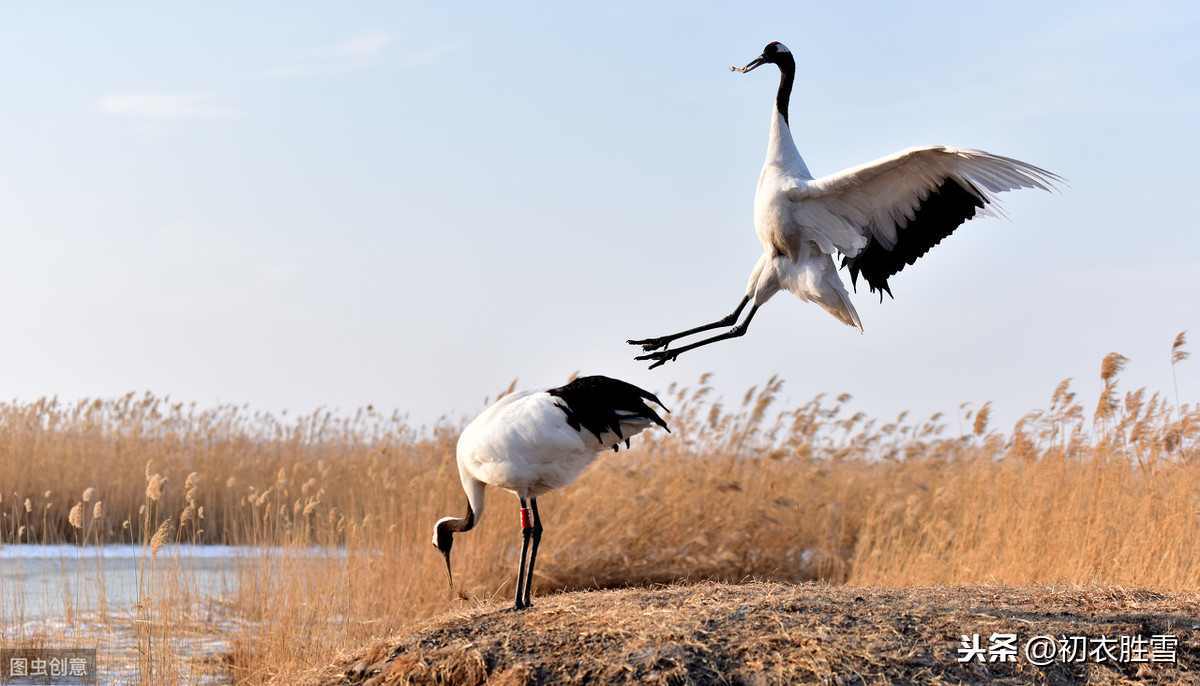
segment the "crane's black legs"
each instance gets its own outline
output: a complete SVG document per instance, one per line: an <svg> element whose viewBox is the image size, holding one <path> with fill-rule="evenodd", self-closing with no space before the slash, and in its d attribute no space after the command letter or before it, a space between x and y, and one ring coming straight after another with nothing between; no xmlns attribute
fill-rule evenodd
<svg viewBox="0 0 1200 686"><path fill-rule="evenodd" d="M536 498L530 498L530 504L532 512L533 524L531 533L532 545L529 556L528 565L526 572L524 596L524 606L527 607L531 605L531 590L535 561L543 529L538 511Z"/></svg>
<svg viewBox="0 0 1200 686"><path fill-rule="evenodd" d="M533 529L530 519L530 512L525 498L520 498L522 533L522 544L515 599L515 609L520 610L528 606L528 596L524 589L527 568L526 560L530 545Z"/></svg>
<svg viewBox="0 0 1200 686"><path fill-rule="evenodd" d="M526 498L521 498L522 548L516 589L515 604L515 609L519 610L529 607L531 603L531 591L534 566L543 528L538 511L536 498L530 498L527 506Z"/></svg>
<svg viewBox="0 0 1200 686"><path fill-rule="evenodd" d="M653 360L650 370L669 361L673 361L682 353L719 341L744 335L759 306L755 305L749 311L746 318L742 323L734 325L731 329L723 333L674 349L663 349L636 357L635 360ZM734 321L749 300L748 296L742 302L734 313L719 322L661 339L650 339L655 341L662 340L670 341L689 334L714 328L723 325L732 317ZM654 348L646 347L648 351Z"/></svg>
<svg viewBox="0 0 1200 686"><path fill-rule="evenodd" d="M720 320L670 335L654 338L626 341L632 345L641 345L644 351L651 351L661 348L665 348L676 339L725 326L733 326L737 321L741 313L750 300L750 296L746 295L741 301L733 312ZM650 359L647 355L636 359Z"/></svg>

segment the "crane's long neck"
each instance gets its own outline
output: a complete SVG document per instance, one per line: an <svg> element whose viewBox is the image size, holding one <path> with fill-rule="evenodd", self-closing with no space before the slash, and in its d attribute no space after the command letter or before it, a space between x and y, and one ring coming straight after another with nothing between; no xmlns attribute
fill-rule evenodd
<svg viewBox="0 0 1200 686"><path fill-rule="evenodd" d="M443 530L451 536L456 533L460 533L469 531L477 524L478 519L470 502L468 502L467 511L466 515L462 518L452 517L445 517L439 520L435 526L435 533L434 544L438 545L438 536Z"/></svg>
<svg viewBox="0 0 1200 686"><path fill-rule="evenodd" d="M782 117L785 124L789 123L788 116L788 110L790 98L794 83L795 71L795 60L789 55L777 62L781 72L781 80L777 93L776 104L776 108Z"/></svg>
<svg viewBox="0 0 1200 686"><path fill-rule="evenodd" d="M775 108L772 114L772 122L767 154L766 165L777 167L796 177L811 179L811 175L796 147L791 133L788 118L788 107L795 76L795 62L789 55L777 63L781 73L781 79L777 95Z"/></svg>
<svg viewBox="0 0 1200 686"><path fill-rule="evenodd" d="M470 531L479 521L482 515L484 504L484 484L470 477L465 477L462 482L467 498L467 514L463 517L444 517L435 524L435 532L440 532L443 528L451 537L456 533ZM437 533L433 543L438 544Z"/></svg>
<svg viewBox="0 0 1200 686"><path fill-rule="evenodd" d="M468 515L466 519L466 524L457 531L466 531L473 527L481 518L484 510L484 494L485 492L484 483L468 476L463 476L461 480L468 502Z"/></svg>

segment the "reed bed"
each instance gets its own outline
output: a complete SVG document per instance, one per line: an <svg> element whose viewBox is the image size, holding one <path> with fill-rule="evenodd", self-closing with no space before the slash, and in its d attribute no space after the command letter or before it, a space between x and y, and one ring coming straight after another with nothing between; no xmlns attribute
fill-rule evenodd
<svg viewBox="0 0 1200 686"><path fill-rule="evenodd" d="M534 593L695 580L821 581L841 584L887 585L1068 582L1180 589L1200 584L1200 408L1163 394L1116 389L1124 358L1113 353L1101 363L1105 389L1094 407L1075 397L1067 380L1053 391L1048 409L1029 413L1008 433L991 430L987 405L958 417L882 422L845 410L850 398L820 396L796 408L776 408L782 381L774 378L729 403L713 397L705 376L694 386L664 389L672 433L648 431L627 451L604 454L575 485L542 500L545 529ZM52 399L0 405L0 544L129 542L144 546L152 573L170 576L170 565L153 554L166 542L243 544L264 552L240 564L228 608L239 620L223 667L240 683L283 682L339 652L436 614L510 597L519 542L515 498L491 489L487 512L475 530L459 538L454 549L455 590L448 589L440 555L428 543L434 520L466 510L453 455L459 424L412 427L403 416L366 408L346 418L324 410L300 417L274 416L231 405L206 410L146 394L116 399L65 404ZM186 624L187 588L144 590L146 683L171 683L171 627ZM1187 359L1182 333L1172 349L1172 366Z"/></svg>

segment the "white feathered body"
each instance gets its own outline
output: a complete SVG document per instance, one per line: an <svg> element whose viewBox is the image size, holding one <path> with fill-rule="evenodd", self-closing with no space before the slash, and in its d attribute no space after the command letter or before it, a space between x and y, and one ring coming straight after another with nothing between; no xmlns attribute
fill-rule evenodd
<svg viewBox="0 0 1200 686"><path fill-rule="evenodd" d="M784 289L807 301L816 302L844 323L863 330L832 256L838 254L853 259L873 242L889 252L907 238L904 232L928 197L949 179L963 186L984 205L995 202L995 193L1020 188L1052 189L1053 174L1024 162L975 150L937 146L918 147L814 180L795 146L789 126L778 109L774 109L766 160L757 186L754 207L755 229L764 251L749 280L746 293L756 306L764 303L777 292ZM989 214L984 207L977 214ZM924 237L913 236L914 243Z"/></svg>
<svg viewBox="0 0 1200 686"><path fill-rule="evenodd" d="M619 412L621 436L611 431L602 432L600 439L586 429L576 429L568 424L564 400L543 390L523 390L505 396L474 419L462 432L457 447L457 462L463 486L477 519L483 514L483 485L488 484L508 490L523 498L535 498L551 490L562 488L574 482L586 467L594 461L599 453L635 435L653 424L652 420Z"/></svg>
<svg viewBox="0 0 1200 686"><path fill-rule="evenodd" d="M810 182L812 177L795 145L788 126L778 110L774 109L767 155L756 190L754 209L755 229L765 252L751 274L746 293L759 307L780 290L791 292L802 300L815 302L845 323L861 330L861 323L839 275L831 254L836 251L859 250L867 241L860 233L841 224L816 221L797 212L793 201L779 189L799 187Z"/></svg>

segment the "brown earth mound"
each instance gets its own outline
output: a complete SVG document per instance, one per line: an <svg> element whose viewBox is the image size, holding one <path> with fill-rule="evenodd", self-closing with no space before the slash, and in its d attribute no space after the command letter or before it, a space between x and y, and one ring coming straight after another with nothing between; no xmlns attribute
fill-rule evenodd
<svg viewBox="0 0 1200 686"><path fill-rule="evenodd" d="M1069 683L1200 683L1200 592L1171 593L1112 587L1036 586L864 588L758 583L739 585L706 584L557 594L534 599L534 607L521 613L495 605L444 615L410 632L394 636L311 675L306 684L629 684L652 683L678 684ZM1048 648L1052 656L1031 657L1027 651Z"/></svg>

